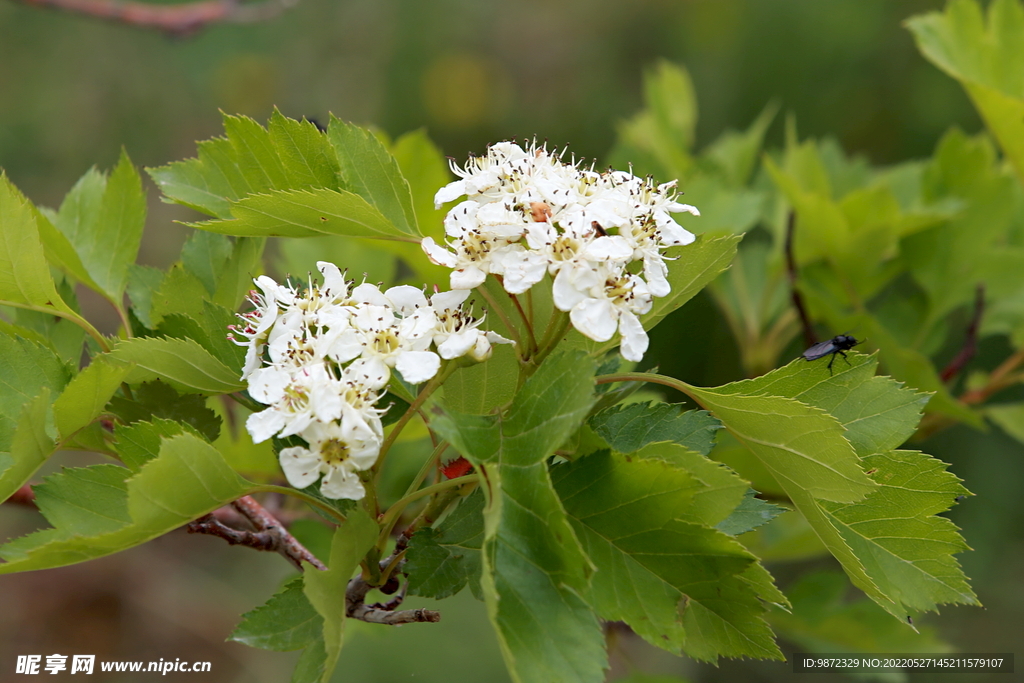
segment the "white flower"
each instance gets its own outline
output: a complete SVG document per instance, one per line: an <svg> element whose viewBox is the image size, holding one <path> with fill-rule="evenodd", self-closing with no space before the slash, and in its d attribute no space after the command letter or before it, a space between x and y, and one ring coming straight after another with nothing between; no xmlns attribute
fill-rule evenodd
<svg viewBox="0 0 1024 683"><path fill-rule="evenodd" d="M605 269L594 269L590 277L579 277L576 282L567 284L562 292L561 303L556 297L556 304L572 304L571 308L559 308L563 310L569 310L571 322L576 329L589 338L601 342L609 340L618 329L622 339L620 352L626 360L640 361L648 346L648 337L637 316L648 312L652 305L652 297L645 283L639 276L627 273L618 274Z"/></svg>
<svg viewBox="0 0 1024 683"><path fill-rule="evenodd" d="M480 330L479 326L483 321L474 318L463 311L461 307L470 293L466 290L453 290L436 294L431 297L431 304L437 316L437 324L433 332L432 340L442 358L448 360L468 355L475 360L482 361L490 357L492 350L492 344L499 343L509 344L513 342L491 331Z"/></svg>
<svg viewBox="0 0 1024 683"><path fill-rule="evenodd" d="M308 427L315 419L326 422L340 418L342 414L341 384L332 378L323 364L303 367L292 372L279 366L269 366L256 370L249 378L249 393L254 399L271 407L263 411L250 415L246 422L246 426L256 444L278 435L284 437L299 433Z"/></svg>
<svg viewBox="0 0 1024 683"><path fill-rule="evenodd" d="M249 301L255 307L253 311L238 316L243 322L243 327L231 326L229 337L235 344L248 347L241 379L245 379L260 366L268 335L277 320L283 306L288 306L293 302L295 294L292 289L279 285L268 276L260 276L253 281L263 290L262 295L254 290L249 292ZM246 341L237 341L235 334L245 337Z"/></svg>
<svg viewBox="0 0 1024 683"><path fill-rule="evenodd" d="M290 484L297 488L304 488L312 484L323 475L320 490L325 497L333 499L343 498L357 500L365 497L365 490L357 472L367 470L376 462L382 441L369 431L356 429L346 429L343 425L314 421L300 434L310 447L293 447L282 449L279 455L280 464Z"/></svg>

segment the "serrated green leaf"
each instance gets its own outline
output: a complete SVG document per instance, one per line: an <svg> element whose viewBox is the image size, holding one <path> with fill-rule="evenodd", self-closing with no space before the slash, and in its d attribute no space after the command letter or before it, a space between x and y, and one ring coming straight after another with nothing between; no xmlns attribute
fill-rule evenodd
<svg viewBox="0 0 1024 683"><path fill-rule="evenodd" d="M729 468L681 445L674 443L663 442L649 444L631 455L635 458L660 460L689 473L700 485L691 489L688 494L689 503L677 511L677 517L685 521L713 528L727 518L742 503L744 495L750 485Z"/></svg>
<svg viewBox="0 0 1024 683"><path fill-rule="evenodd" d="M32 475L54 451L55 445L52 430L51 392L48 387L43 387L38 395L23 405L8 446L0 454L0 501L5 500L29 480Z"/></svg>
<svg viewBox="0 0 1024 683"><path fill-rule="evenodd" d="M119 161L109 177L91 169L76 185L65 199L55 218L55 225L73 247L92 283L99 287L99 291L112 300L119 300L127 285L129 264L134 263L140 244L146 216L146 202L139 175L123 149Z"/></svg>
<svg viewBox="0 0 1024 683"><path fill-rule="evenodd" d="M303 580L300 576L292 579L263 605L242 615L242 621L228 638L255 648L277 651L290 651L306 647L322 636L323 620L310 603L303 591Z"/></svg>
<svg viewBox="0 0 1024 683"><path fill-rule="evenodd" d="M210 296L216 292L218 279L233 251L233 245L230 239L222 235L201 231L195 231L186 241L181 250L181 258L184 268L201 282Z"/></svg>
<svg viewBox="0 0 1024 683"><path fill-rule="evenodd" d="M231 311L237 311L244 300L247 292L251 290L254 278L262 271L261 261L266 244L266 238L240 237L235 239L231 256L218 276L216 289L211 303Z"/></svg>
<svg viewBox="0 0 1024 683"><path fill-rule="evenodd" d="M155 330L159 334L181 339L192 339L229 368L241 368L244 364L245 349L227 339L230 325L237 324L238 319L232 311L208 301L201 301L202 307L192 315L180 314L172 314L165 316Z"/></svg>
<svg viewBox="0 0 1024 683"><path fill-rule="evenodd" d="M501 405L507 404L514 397L519 367L515 352L509 345L495 345L492 357L485 362L458 368L444 384L443 393L445 405L455 412L473 414L484 414Z"/></svg>
<svg viewBox="0 0 1024 683"><path fill-rule="evenodd" d="M128 280L126 290L132 305L130 311L147 329L154 329L159 321L152 321L151 314L153 297L159 289L165 274L159 269L148 266L141 266L133 263L129 268Z"/></svg>
<svg viewBox="0 0 1024 683"><path fill-rule="evenodd" d="M280 257L276 268L277 272L301 279L306 277L308 273L316 273L316 262L321 261L331 262L343 269L349 268L353 275L364 275L369 282L395 282L399 264L397 258L392 254L377 248L378 243L340 235L320 235L303 239L283 239L278 241L278 253Z"/></svg>
<svg viewBox="0 0 1024 683"><path fill-rule="evenodd" d="M376 541L379 531L377 525L360 507L348 514L345 522L335 531L327 571L317 571L308 566L304 575L304 594L323 620L323 640L326 653L322 683L328 682L334 669L343 643L345 622L347 610L346 591L349 581L360 562Z"/></svg>
<svg viewBox="0 0 1024 683"><path fill-rule="evenodd" d="M837 419L822 410L787 397L733 393L732 384L714 389L690 388L692 395L707 409L724 424L726 428L756 455L788 493L793 488L808 492L816 498L846 502L860 500L876 487L865 474L851 445L843 436L844 429Z"/></svg>
<svg viewBox="0 0 1024 683"><path fill-rule="evenodd" d="M27 307L34 310L75 315L73 310L63 301L56 291L45 256L37 225L35 208L13 185L4 173L0 173L0 304Z"/></svg>
<svg viewBox="0 0 1024 683"><path fill-rule="evenodd" d="M1016 0L996 0L989 5L986 23L980 6L972 0L954 0L948 4L944 12L933 12L913 17L906 22L921 52L934 64L961 83L1004 150L1020 179L1024 182L1024 71L1019 67L1024 60L1024 9Z"/></svg>
<svg viewBox="0 0 1024 683"><path fill-rule="evenodd" d="M48 348L23 338L0 335L0 450L7 450L22 414L22 408L40 394L43 389L49 390L51 396L57 396L71 379L71 369Z"/></svg>
<svg viewBox="0 0 1024 683"><path fill-rule="evenodd" d="M204 397L193 394L179 395L169 384L154 380L135 387L131 398L118 396L110 401L109 409L125 423L131 423L161 418L186 424L211 442L218 438L222 419L208 407Z"/></svg>
<svg viewBox="0 0 1024 683"><path fill-rule="evenodd" d="M59 528L42 544L14 560L0 566L0 574L64 566L105 556L149 541L252 491L250 484L233 472L213 447L192 434L182 434L163 440L158 457L146 463L138 474L128 480L127 504L131 523L109 533L93 536L64 538Z"/></svg>
<svg viewBox="0 0 1024 683"><path fill-rule="evenodd" d="M552 479L585 550L597 567L587 597L605 620L623 620L650 643L677 653L682 651L701 659L714 661L720 656L782 657L762 616L764 611L757 594L736 577L756 561L738 542L721 532L700 525L682 521L692 504L690 496L700 485L690 474L663 461L652 459L632 460L606 452L593 454L574 463L553 468Z"/></svg>
<svg viewBox="0 0 1024 683"><path fill-rule="evenodd" d="M757 498L755 490L749 488L740 504L724 519L716 525L716 529L733 536L737 536L762 526L787 510L781 507Z"/></svg>
<svg viewBox="0 0 1024 683"><path fill-rule="evenodd" d="M409 184L413 207L420 233L425 236L432 236L438 241L444 237L443 217L445 212L434 208L434 196L438 190L453 179L446 160L439 148L428 138L425 128L402 134L392 146L391 152L402 174Z"/></svg>
<svg viewBox="0 0 1024 683"><path fill-rule="evenodd" d="M416 532L409 541L404 570L408 577L409 594L440 599L456 594L470 582L474 594L478 594L481 569L480 553L484 535L483 516L484 496L478 489L457 506L442 522L437 528L424 527Z"/></svg>
<svg viewBox="0 0 1024 683"><path fill-rule="evenodd" d="M898 619L905 619L908 610L929 611L944 603L979 604L952 554L969 549L952 522L935 514L949 509L957 496L968 494L955 476L947 472L945 463L915 451L893 451L865 458L864 462L880 488L861 503L845 504L821 502L823 512L864 564L867 573L892 603L879 603Z"/></svg>
<svg viewBox="0 0 1024 683"><path fill-rule="evenodd" d="M37 225L44 248L45 257L52 264L76 280L97 292L101 292L102 288L94 282L68 238L54 226L59 216L50 209L40 208L37 217Z"/></svg>
<svg viewBox="0 0 1024 683"><path fill-rule="evenodd" d="M274 190L316 187L338 188L337 164L327 139L312 123L288 120L275 111L267 131L249 117L224 116L226 138L216 138L199 143L197 158L147 170L162 192L170 199L217 218L231 218L230 203L248 195Z"/></svg>
<svg viewBox="0 0 1024 683"><path fill-rule="evenodd" d="M203 284L199 278L184 268L182 264L174 264L164 275L157 289L152 293L149 314L150 321L154 328L159 326L165 316L179 314L198 318L203 308L204 301L209 297Z"/></svg>
<svg viewBox="0 0 1024 683"><path fill-rule="evenodd" d="M328 129L328 137L337 155L340 174L346 189L365 199L367 203L374 207L402 234L419 236L409 185L403 176L396 161L377 137L370 131L345 122L332 116Z"/></svg>
<svg viewBox="0 0 1024 683"><path fill-rule="evenodd" d="M481 587L511 676L515 681L554 680L603 681L605 654L601 632L593 611L579 596L586 589L592 569L552 487L545 461L579 426L593 402L594 363L578 352L549 357L523 386L505 417L443 414L432 420L432 427L467 457L481 474L486 501Z"/></svg>
<svg viewBox="0 0 1024 683"><path fill-rule="evenodd" d="M155 416L151 420L131 422L130 424L116 424L114 449L124 464L134 472L138 472L144 464L158 456L162 441L166 438L188 433L200 438L200 433L189 424Z"/></svg>
<svg viewBox="0 0 1024 683"><path fill-rule="evenodd" d="M106 355L100 355L93 358L89 366L80 372L67 386L53 404L54 422L61 439L66 439L76 432L93 422L101 413L125 377L131 369L131 365Z"/></svg>
<svg viewBox="0 0 1024 683"><path fill-rule="evenodd" d="M127 505L127 479L131 471L118 465L104 464L87 467L64 469L59 473L46 477L43 484L33 486L37 505L44 516L53 526L69 535L92 536L114 531L130 522Z"/></svg>
<svg viewBox="0 0 1024 683"><path fill-rule="evenodd" d="M195 228L230 235L266 237L306 237L327 234L383 239L413 239L395 228L383 214L363 198L351 192L326 188L281 190L249 195L231 204L231 220L213 221L191 224Z"/></svg>
<svg viewBox="0 0 1024 683"><path fill-rule="evenodd" d="M682 404L633 403L615 406L602 411L591 417L588 423L612 448L623 453L633 453L649 443L664 441L674 442L706 456L713 448L716 431L722 427L721 423L704 411L685 410Z"/></svg>
<svg viewBox="0 0 1024 683"><path fill-rule="evenodd" d="M132 384L159 379L167 382L180 391L216 394L232 393L245 387L238 378L239 370L228 367L192 340L168 338L136 338L122 341L111 351L111 355L119 359L135 363L135 368L129 373L127 381Z"/></svg>
<svg viewBox="0 0 1024 683"><path fill-rule="evenodd" d="M327 655L322 635L313 643L304 649L299 658L290 683L319 683L325 674Z"/></svg>
<svg viewBox="0 0 1024 683"><path fill-rule="evenodd" d="M846 429L844 435L861 456L889 451L903 444L915 431L925 405L929 399L928 395L906 388L891 378L875 376L878 361L877 356L849 353L849 364L836 365L831 373L821 367L822 363L808 362L798 359L781 368L754 379L737 382L716 389L719 393L790 397L825 411L837 419Z"/></svg>

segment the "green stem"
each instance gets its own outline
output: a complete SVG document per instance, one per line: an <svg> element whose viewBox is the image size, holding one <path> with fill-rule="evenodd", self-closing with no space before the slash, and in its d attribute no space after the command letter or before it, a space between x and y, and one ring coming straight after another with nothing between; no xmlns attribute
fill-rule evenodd
<svg viewBox="0 0 1024 683"><path fill-rule="evenodd" d="M455 363L447 362L434 378L430 380L406 411L395 424L391 431L385 439L381 447L380 454L372 469L374 473L374 484L379 479L383 463L389 451L406 425L430 396L435 392L454 371L456 367Z"/></svg>
<svg viewBox="0 0 1024 683"><path fill-rule="evenodd" d="M509 294L510 299L512 300L523 321L528 334L532 350L537 350L537 342L530 317L526 313L521 305L517 295Z"/></svg>
<svg viewBox="0 0 1024 683"><path fill-rule="evenodd" d="M41 307L4 300L0 300L0 305L9 306L56 316L73 322L86 331L97 343L103 352L109 352L110 348L106 340L101 333L86 320L73 312Z"/></svg>
<svg viewBox="0 0 1024 683"><path fill-rule="evenodd" d="M253 486L250 493L259 492L275 492L296 497L326 513L329 517L335 520L340 524L345 521L345 517L341 515L338 511L315 498L297 489L288 487L266 484Z"/></svg>
<svg viewBox="0 0 1024 683"><path fill-rule="evenodd" d="M618 382L638 381L657 384L674 389L684 394L699 404L700 402L691 390L693 387L677 379L652 373L634 372L620 373L599 376L595 378L596 384L602 384Z"/></svg>
<svg viewBox="0 0 1024 683"><path fill-rule="evenodd" d="M490 307L490 311L497 315L509 332L510 337L516 342L517 353L522 353L522 340L518 329L513 325L511 321L497 302L486 289L483 284L475 289L487 303Z"/></svg>
<svg viewBox="0 0 1024 683"><path fill-rule="evenodd" d="M548 332L541 344L540 349L533 360L534 367L538 367L557 346L566 333L571 323L570 314L560 311L557 308L552 310L559 314L552 322L549 326Z"/></svg>
<svg viewBox="0 0 1024 683"><path fill-rule="evenodd" d="M401 514L408 505L418 499L459 487L465 484L479 481L479 475L475 473L448 480L417 490L397 501L388 509L381 520L380 525L382 531L377 544L378 548L382 548L387 541L394 526Z"/></svg>
<svg viewBox="0 0 1024 683"><path fill-rule="evenodd" d="M437 445L431 454L426 460L421 468L407 489L404 495L407 496L417 490L423 482L430 471L436 464L441 456L450 444L443 441Z"/></svg>

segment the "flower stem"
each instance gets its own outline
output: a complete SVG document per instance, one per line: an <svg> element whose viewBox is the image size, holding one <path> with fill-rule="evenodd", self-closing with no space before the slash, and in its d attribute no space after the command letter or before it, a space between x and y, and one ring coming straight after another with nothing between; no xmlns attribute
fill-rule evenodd
<svg viewBox="0 0 1024 683"><path fill-rule="evenodd" d="M531 349L536 350L538 347L531 319L524 310L517 296L513 294L509 294L510 299L512 300L522 319L526 328L529 338Z"/></svg>
<svg viewBox="0 0 1024 683"><path fill-rule="evenodd" d="M378 540L377 547L382 548L387 541L394 526L401 514L408 505L418 499L438 493L454 489L468 483L476 483L479 479L479 475L474 473L453 479L443 481L433 485L417 490L397 501L386 511L380 522L381 534Z"/></svg>
<svg viewBox="0 0 1024 683"><path fill-rule="evenodd" d="M497 302L486 289L483 284L475 289L487 303L490 308L490 311L497 315L508 331L510 336L516 343L517 352L521 353L522 339L518 329L514 325Z"/></svg>
<svg viewBox="0 0 1024 683"><path fill-rule="evenodd" d="M14 307L43 313L66 319L74 323L80 327L95 340L100 348L104 352L110 352L110 347L103 335L85 319L75 313L56 309L26 304L5 300L0 300L0 305Z"/></svg>
<svg viewBox="0 0 1024 683"><path fill-rule="evenodd" d="M426 401L444 382L454 371L456 367L455 363L447 362L442 368L427 384L419 393L411 405L395 424L391 431L385 439L381 447L380 454L372 469L374 473L374 485L379 479L383 462L389 451L406 425Z"/></svg>

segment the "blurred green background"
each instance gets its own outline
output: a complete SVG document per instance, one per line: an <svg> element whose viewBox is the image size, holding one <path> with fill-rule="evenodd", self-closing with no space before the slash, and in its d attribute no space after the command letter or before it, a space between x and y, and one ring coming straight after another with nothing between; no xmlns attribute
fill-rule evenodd
<svg viewBox="0 0 1024 683"><path fill-rule="evenodd" d="M700 102L697 149L730 128L745 128L770 100L795 117L801 136L835 135L845 149L881 165L931 154L938 137L952 124L974 133L981 123L959 85L922 59L901 22L910 15L942 7L942 1L842 0L584 0L501 2L481 0L305 0L272 20L250 25L214 25L191 37L180 38L0 0L0 167L38 204L53 206L89 166L111 167L123 145L137 165L156 165L195 154L195 141L221 133L219 110L266 119L275 105L288 116L326 119L329 113L397 135L424 126L446 154L460 160L495 140L536 136L601 161L613 145L617 124L641 107L641 74L659 58L687 65ZM93 652L108 659L183 658L214 661L212 676L187 675L191 681L286 681L293 658L222 643L240 612L262 603L289 569L284 560L178 532L155 543L99 562L0 580L0 681L10 679L15 654ZM946 461L977 495L950 513L975 551L961 559L987 609L949 608L929 622L962 651L1012 651L1024 629L1024 505L1024 458L1020 445L996 432L982 434L957 426L921 448ZM354 624L335 680L366 683L402 680L472 682L507 680L481 604L464 595L444 607L443 628L415 624L397 630ZM705 294L663 324L653 336L651 360L668 373L694 382L724 382L741 376L732 340ZM787 663L727 663L718 669L678 660L621 634L613 656L613 677L637 667L650 672L682 674L695 681L774 681L795 679ZM150 219L140 262L164 266L175 260L187 230L172 222L189 216L184 209L161 204L150 184ZM719 358L687 358L685 338L709 334L720 340ZM0 536L23 534L41 522L34 512L4 513ZM911 680L982 681L985 676L925 674ZM782 116L768 132L768 147L782 143ZM771 567L784 587L792 568Z"/></svg>

